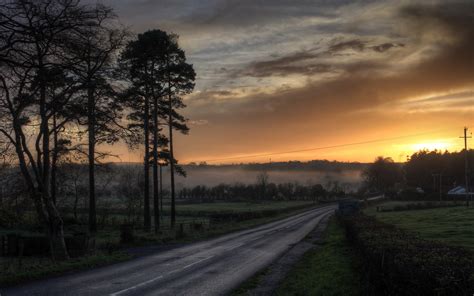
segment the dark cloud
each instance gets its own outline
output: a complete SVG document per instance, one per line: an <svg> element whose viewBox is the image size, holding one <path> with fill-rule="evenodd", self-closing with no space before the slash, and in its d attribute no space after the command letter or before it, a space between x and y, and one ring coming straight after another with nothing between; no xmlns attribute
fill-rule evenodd
<svg viewBox="0 0 474 296"><path fill-rule="evenodd" d="M284 24L291 20L299 20L306 17L334 18L338 16L337 8L349 5L354 1L346 0L236 0L115 0L101 0L105 3L115 7L118 13L127 21L133 23L135 29L140 31L148 27L150 23L158 24L162 27L182 32L209 30L223 30L231 28L239 28L253 26L270 25L278 23ZM364 0L360 3L374 2L372 0ZM94 0L85 0L89 2L97 2Z"/></svg>
<svg viewBox="0 0 474 296"><path fill-rule="evenodd" d="M248 65L242 70L236 71L231 73L232 77L245 76L256 77L285 76L295 74L310 76L317 74L333 72L358 72L375 68L375 63L365 62L367 63L355 62L343 63L339 62L331 64L327 61L318 61L319 58L323 59L338 55L342 52L349 50L360 52L370 50L379 53L383 53L394 47L404 47L403 43L384 43L371 46L368 41L364 41L359 39L353 39L347 41L331 42L327 49L322 51L317 48L304 51L297 52L269 60L253 62ZM364 70L363 66L371 66Z"/></svg>
<svg viewBox="0 0 474 296"><path fill-rule="evenodd" d="M396 47L402 47L406 46L402 43L384 43L376 45L370 46L368 41L364 41L360 39L353 39L348 41L338 42L333 44L329 46L328 52L333 54L339 52L343 51L350 50L361 52L368 50L371 50L380 53L382 53Z"/></svg>
<svg viewBox="0 0 474 296"><path fill-rule="evenodd" d="M333 79L325 82L309 83L304 87L291 89L279 90L271 94L255 94L240 100L242 110L251 110L250 114L256 114L253 120L261 122L262 118L261 114L266 114L266 121L270 117L277 121L283 118L306 118L336 116L341 109L348 113L413 97L465 89L472 89L474 85L474 22L472 5L467 2L466 6L456 5L448 9L444 6L413 6L402 8L401 13L403 17L416 16L411 24L413 31L423 25L426 34L432 34L442 26L459 34L455 41L444 44L436 44L436 51L428 56L419 58L417 62L392 72L391 64L372 62L351 63L344 65L345 72ZM296 72L303 74L310 63L297 68L291 68L292 65L303 62L312 61L322 55L314 50L309 50L271 60L253 63L243 74L256 77L276 74L283 75ZM362 42L344 42L332 47L332 51L340 51L350 48L368 48L373 51L382 52L399 45L394 43L377 45L376 49ZM233 101L231 110L234 115L239 107ZM322 67L321 71L332 69L330 65ZM426 20L432 21L433 25L426 26ZM386 74L379 70L387 70ZM424 15L415 12L421 11Z"/></svg>
<svg viewBox="0 0 474 296"><path fill-rule="evenodd" d="M472 36L474 29L474 1L451 1L445 3L428 5L430 4L414 4L405 6L400 10L400 14L403 18L412 20L412 26L413 32L435 30L442 28L449 30L449 33L464 37Z"/></svg>
<svg viewBox="0 0 474 296"><path fill-rule="evenodd" d="M232 73L233 77L243 76L260 77L281 76L285 76L293 74L313 75L320 73L326 73L333 70L333 66L323 63L309 63L306 61L316 59L320 54L307 51L308 52L300 52L292 54L276 59L252 63L242 70Z"/></svg>
<svg viewBox="0 0 474 296"><path fill-rule="evenodd" d="M263 24L267 24L273 22L278 22L290 18L299 18L307 16L334 17L335 8L352 3L348 0L336 0L332 1L320 0L225 0L218 1L212 0L193 1L195 0L157 0L125 2L119 0L120 6L124 10L133 11L141 13L153 12L168 19L173 18L184 25L195 26L241 26Z"/></svg>
<svg viewBox="0 0 474 296"><path fill-rule="evenodd" d="M402 22L408 23L403 33L410 38L431 34L446 34L446 40L450 40L450 42L436 44L435 57L444 57L439 63L447 66L447 69L453 68L455 62L459 61L459 55L465 59L467 63L472 62L474 49L472 43L474 36L474 2L458 2L448 4L444 3L436 5L425 5L415 4L402 7L399 12ZM326 50L313 49L292 53L282 57L250 63L244 69L233 72L232 77L245 76L256 77L285 76L293 74L298 74L311 76L315 74L339 71L341 73L354 73L367 72L374 69L373 63L366 62L367 68L363 69L364 63L338 63L332 64L318 59L341 53L350 54L346 51L361 52L371 51L377 53L383 53L397 47L406 47L403 42L388 42L372 45L369 41L357 38L346 40L337 38L330 41ZM432 65L433 71L445 71L446 69ZM430 57L419 57L423 60ZM380 71L380 63L376 69ZM453 43L452 38L457 38Z"/></svg>
<svg viewBox="0 0 474 296"><path fill-rule="evenodd" d="M386 51L392 48L397 47L403 47L406 45L402 43L384 43L382 44L381 44L370 47L373 50L381 53Z"/></svg>
<svg viewBox="0 0 474 296"><path fill-rule="evenodd" d="M328 52L333 53L346 50L351 49L355 51L363 51L366 47L367 42L358 39L354 39L349 41L339 42L334 44L329 47Z"/></svg>

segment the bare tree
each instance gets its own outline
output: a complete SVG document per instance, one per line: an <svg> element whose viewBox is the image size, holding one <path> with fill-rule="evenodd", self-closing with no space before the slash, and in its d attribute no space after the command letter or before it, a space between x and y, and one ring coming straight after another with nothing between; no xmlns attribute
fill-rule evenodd
<svg viewBox="0 0 474 296"><path fill-rule="evenodd" d="M114 56L126 35L123 30L116 30L109 27L107 21L113 19L112 11L103 5L83 5L77 0L42 0L38 1L18 0L7 0L0 3L0 111L1 117L0 132L15 149L17 161L39 218L43 222L50 240L51 252L53 259L64 259L68 258L63 231L63 222L55 203L57 162L62 152L67 151L68 140L59 136L74 119L81 124L86 123L88 127L90 143L89 151L91 167L91 232L96 232L93 166L96 155L95 144L101 141L114 142L119 136L111 126L116 122L121 109L116 103L113 87L103 78L110 66Z"/></svg>
<svg viewBox="0 0 474 296"><path fill-rule="evenodd" d="M67 59L71 61L71 69L80 82L84 93L85 102L78 100L75 112L84 116L78 116L79 123L87 127L88 140L87 144L88 148L89 182L89 230L93 235L97 230L95 167L97 154L96 145L102 142L113 143L119 140L119 131L120 127L119 120L122 110L113 88L107 78L112 76L113 72L112 68L115 56L124 43L127 34L125 30L115 27L115 16L111 8L98 4L91 7L88 12L89 18L87 25L78 30L68 45Z"/></svg>
<svg viewBox="0 0 474 296"><path fill-rule="evenodd" d="M63 222L50 194L51 162L50 140L51 134L50 126L52 117L55 113L53 107L55 103L52 98L48 96L48 74L50 69L57 67L64 67L64 62L60 57L60 53L65 50L63 46L65 41L70 37L72 32L81 28L88 18L86 8L76 1L68 0L45 0L39 1L11 0L0 3L0 85L0 104L2 119L0 132L14 145L18 163L30 195L34 203L39 218L45 226L50 242L51 254L54 259L67 259L68 255L64 239ZM30 138L35 145L29 144Z"/></svg>

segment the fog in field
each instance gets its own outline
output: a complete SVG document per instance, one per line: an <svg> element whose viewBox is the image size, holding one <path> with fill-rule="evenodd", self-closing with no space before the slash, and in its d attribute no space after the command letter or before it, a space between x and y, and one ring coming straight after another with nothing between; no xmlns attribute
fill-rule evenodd
<svg viewBox="0 0 474 296"><path fill-rule="evenodd" d="M237 167L213 168L205 167L207 168L192 167L194 168L186 168L187 178L177 176L176 183L178 188L187 187L191 187L199 185L214 186L223 183L229 184L240 183L249 184L256 183L257 176L265 172L268 176L268 181L274 183L285 183L316 184L320 184L327 189L331 188L336 184L346 190L350 191L358 188L361 181L361 174L362 170L353 169L334 171L298 170L254 170ZM163 173L165 187L169 182L169 176L168 169L164 167Z"/></svg>

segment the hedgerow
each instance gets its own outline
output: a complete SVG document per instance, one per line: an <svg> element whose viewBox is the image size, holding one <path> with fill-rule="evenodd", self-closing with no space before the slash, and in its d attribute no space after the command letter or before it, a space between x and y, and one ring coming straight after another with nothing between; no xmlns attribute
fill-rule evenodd
<svg viewBox="0 0 474 296"><path fill-rule="evenodd" d="M406 232L391 225L379 222L375 218L360 214L355 216L342 218L348 238L360 253L364 260L366 274L369 285L369 294L378 295L474 295L474 254L468 250L422 239L411 233Z"/></svg>

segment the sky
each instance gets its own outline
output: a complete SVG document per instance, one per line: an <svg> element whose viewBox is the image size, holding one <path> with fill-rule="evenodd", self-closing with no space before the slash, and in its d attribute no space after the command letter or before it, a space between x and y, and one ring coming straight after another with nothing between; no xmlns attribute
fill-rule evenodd
<svg viewBox="0 0 474 296"><path fill-rule="evenodd" d="M400 161L419 149L461 150L463 146L462 135L464 126L474 128L474 1L365 1L319 0L103 0L114 8L122 23L136 33L155 28L177 33L182 47L197 73L195 92L185 97L186 109L181 112L189 119L190 134L177 136L175 154L181 163L206 161L210 163L249 162L322 159L368 162L381 155ZM123 161L141 161L140 151L129 152L123 145L113 148Z"/></svg>

